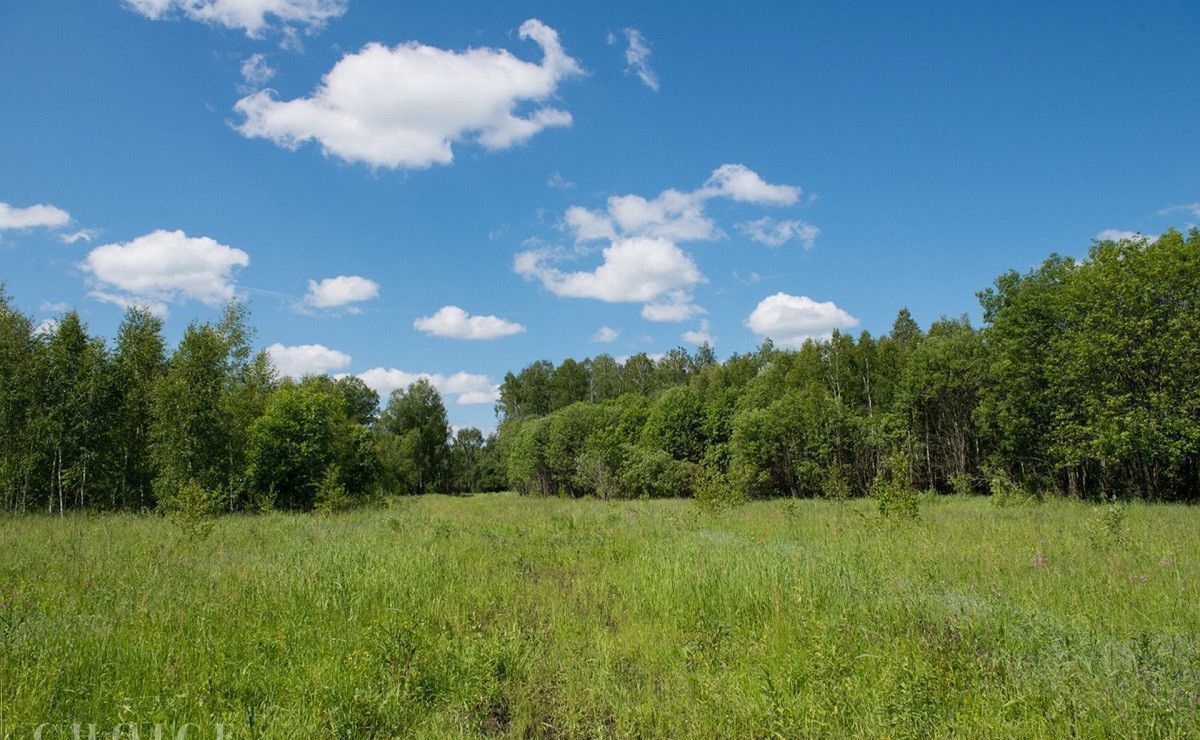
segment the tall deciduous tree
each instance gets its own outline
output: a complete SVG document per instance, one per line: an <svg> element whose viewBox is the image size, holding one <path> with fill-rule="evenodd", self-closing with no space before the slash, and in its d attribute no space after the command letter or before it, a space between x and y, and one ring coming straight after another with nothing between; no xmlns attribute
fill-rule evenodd
<svg viewBox="0 0 1200 740"><path fill-rule="evenodd" d="M406 492L422 493L440 490L445 487L449 429L445 408L440 395L430 382L422 378L414 382L408 388L394 390L376 425L386 452L383 462L392 481L403 486Z"/></svg>

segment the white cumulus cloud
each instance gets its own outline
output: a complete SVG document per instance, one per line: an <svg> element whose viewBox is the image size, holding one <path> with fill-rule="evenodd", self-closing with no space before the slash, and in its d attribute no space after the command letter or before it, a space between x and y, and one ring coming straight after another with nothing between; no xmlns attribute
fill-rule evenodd
<svg viewBox="0 0 1200 740"><path fill-rule="evenodd" d="M376 168L424 168L453 161L453 144L475 142L490 150L505 149L524 142L547 127L571 125L571 113L542 104L554 95L563 79L583 73L577 62L563 50L556 31L534 18L521 25L518 36L535 41L544 52L541 64L520 60L505 49L474 48L459 52L411 42L392 47L373 42L339 60L310 96L280 101L269 91L260 91L240 99L234 107L245 119L237 128L244 136L265 138L292 150L307 141L316 141L326 155ZM528 113L517 112L526 103L535 105Z"/></svg>
<svg viewBox="0 0 1200 740"><path fill-rule="evenodd" d="M706 343L714 347L717 341L711 332L711 326L709 320L702 320L698 329L696 330L684 332L681 337L684 341L699 346Z"/></svg>
<svg viewBox="0 0 1200 740"><path fill-rule="evenodd" d="M102 245L91 249L81 267L97 285L98 291L114 288L127 294L123 299L148 299L152 301L167 302L193 299L208 304L216 304L235 296L234 271L249 265L249 258L245 251L221 244L209 237L189 237L182 231L157 230L127 242Z"/></svg>
<svg viewBox="0 0 1200 740"><path fill-rule="evenodd" d="M64 226L70 222L71 218L70 214L64 210L52 205L44 204L37 204L25 207L15 207L0 201L0 230L13 229L23 229L39 227L50 228L56 228Z"/></svg>
<svg viewBox="0 0 1200 740"><path fill-rule="evenodd" d="M717 168L705 184L705 189L739 202L775 205L794 205L798 200L802 190L797 186L770 184L764 181L756 172L741 164L726 164Z"/></svg>
<svg viewBox="0 0 1200 740"><path fill-rule="evenodd" d="M774 247L778 247L794 239L798 240L807 249L811 248L820 232L819 228L800 220L775 220L769 217L764 217L744 222L737 225L738 230L753 240Z"/></svg>
<svg viewBox="0 0 1200 740"><path fill-rule="evenodd" d="M276 342L265 349L272 364L281 375L295 379L310 375L322 374L347 367L352 360L349 354L317 344L286 346Z"/></svg>
<svg viewBox="0 0 1200 740"><path fill-rule="evenodd" d="M660 322L681 322L706 313L705 309L691 302L691 296L685 291L676 291L653 303L647 303L642 307L641 314L645 320Z"/></svg>
<svg viewBox="0 0 1200 740"><path fill-rule="evenodd" d="M539 280L546 289L559 296L597 299L608 302L649 302L666 293L688 288L705 281L693 259L668 239L635 237L614 241L602 251L603 263L591 271L565 272L549 264L549 253L535 250L518 253L514 261L514 270L526 278Z"/></svg>
<svg viewBox="0 0 1200 740"><path fill-rule="evenodd" d="M260 38L267 29L277 26L287 32L295 33L297 29L311 34L323 28L328 22L345 14L349 0L124 0L124 5L129 9L153 20L181 17L213 25L242 30L252 38Z"/></svg>
<svg viewBox="0 0 1200 740"><path fill-rule="evenodd" d="M705 212L705 204L715 198L769 206L792 205L798 201L801 191L800 187L767 183L757 173L742 164L725 164L715 169L702 187L687 192L671 188L650 199L634 194L609 196L604 210L593 210L578 206L568 208L562 220L578 242L612 239L622 236L642 236L666 238L678 242L716 239L723 234Z"/></svg>
<svg viewBox="0 0 1200 740"><path fill-rule="evenodd" d="M481 316L473 316L457 306L445 306L432 315L416 319L413 324L416 329L434 336L475 340L488 340L524 332L526 328L521 324L509 321L493 315Z"/></svg>
<svg viewBox="0 0 1200 740"><path fill-rule="evenodd" d="M318 281L309 279L307 292L298 308L334 309L342 308L351 313L356 313L362 310L352 304L366 301L377 297L379 293L379 285L371 280L357 275L347 276L343 275Z"/></svg>
<svg viewBox="0 0 1200 740"><path fill-rule="evenodd" d="M780 292L761 300L744 324L757 335L770 338L777 343L786 346L799 346L807 339L818 339L830 336L835 329L847 329L858 325L858 320L832 302L818 302L806 296L795 296Z"/></svg>
<svg viewBox="0 0 1200 740"><path fill-rule="evenodd" d="M591 341L601 343L609 343L615 341L619 336L619 332L607 326L602 326L591 336Z"/></svg>
<svg viewBox="0 0 1200 740"><path fill-rule="evenodd" d="M485 375L460 372L448 376L438 373L412 373L393 368L376 367L357 375L367 385L379 393L382 402L385 406L392 391L407 387L417 380L422 378L428 380L443 396L454 397L456 404L463 405L494 403L499 397L499 386L495 384Z"/></svg>

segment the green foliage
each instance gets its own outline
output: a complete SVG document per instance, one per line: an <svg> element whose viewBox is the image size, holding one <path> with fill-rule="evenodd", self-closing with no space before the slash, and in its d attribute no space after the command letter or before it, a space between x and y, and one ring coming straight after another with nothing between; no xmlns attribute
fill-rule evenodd
<svg viewBox="0 0 1200 740"><path fill-rule="evenodd" d="M1200 361L1200 280L1200 233L1193 229L1186 237L1172 229L1152 243L1142 238L1094 244L1087 260L1080 262L1054 256L1028 275L1006 274L981 295L987 322L990 382L980 402L979 419L995 441L995 457L1023 474L1032 485L1046 484L1084 495L1116 489L1136 496L1195 498L1200 481L1195 474L1200 443L1200 386L1194 380Z"/></svg>
<svg viewBox="0 0 1200 740"><path fill-rule="evenodd" d="M825 474L832 461L834 439L830 423L835 413L834 402L823 388L814 383L800 390L787 391L763 408L751 408L738 413L734 418L731 445L730 477L750 498L779 494L796 497L819 495L822 491Z"/></svg>
<svg viewBox="0 0 1200 740"><path fill-rule="evenodd" d="M710 512L721 512L746 503L747 499L742 491L730 483L726 476L714 469L701 466L695 471L694 480L694 494L697 505L703 510Z"/></svg>
<svg viewBox="0 0 1200 740"><path fill-rule="evenodd" d="M583 451L576 459L576 467L573 482L576 489L603 499L622 497L623 493L618 476L619 464L614 464L608 455L597 448Z"/></svg>
<svg viewBox="0 0 1200 740"><path fill-rule="evenodd" d="M261 417L255 421L249 431L248 474L251 489L258 498L269 497L274 507L307 510L319 502L319 495L323 489L332 492L326 484L331 471L337 476L336 484L342 488L341 498L364 496L373 479L373 452L367 431L347 417L347 408L339 394L324 383L305 383L300 384L286 383L271 396Z"/></svg>
<svg viewBox="0 0 1200 740"><path fill-rule="evenodd" d="M964 472L952 475L949 480L950 489L956 495L965 496L974 493L975 487L975 479L969 474Z"/></svg>
<svg viewBox="0 0 1200 740"><path fill-rule="evenodd" d="M381 460L385 470L385 478L404 493L421 493L429 491L444 491L453 486L447 470L450 429L441 396L428 380L421 378L406 388L394 390L376 425L376 432L383 437L386 453Z"/></svg>
<svg viewBox="0 0 1200 740"><path fill-rule="evenodd" d="M1126 540L1126 529L1127 507L1115 498L1111 498L1106 502L1095 507L1092 514L1085 523L1085 530L1089 541L1096 549L1107 552L1122 546Z"/></svg>
<svg viewBox="0 0 1200 740"><path fill-rule="evenodd" d="M666 390L654 401L641 432L642 444L665 452L675 459L696 463L700 461L706 446L704 409L698 392L689 386L676 386Z"/></svg>
<svg viewBox="0 0 1200 740"><path fill-rule="evenodd" d="M834 464L827 469L822 486L822 496L828 499L842 501L851 497L852 491L849 479L842 466Z"/></svg>
<svg viewBox="0 0 1200 740"><path fill-rule="evenodd" d="M1038 499L1026 486L1016 480L1005 471L998 468L986 468L985 472L992 504L999 508L1036 504Z"/></svg>
<svg viewBox="0 0 1200 740"><path fill-rule="evenodd" d="M650 498L683 497L692 495L696 470L696 465L674 459L665 452L633 445L625 445L622 449L624 460L619 473L620 486L625 496L632 498Z"/></svg>
<svg viewBox="0 0 1200 740"><path fill-rule="evenodd" d="M246 304L231 301L216 323L191 325L168 357L159 319L139 307L128 310L111 351L103 339L90 335L75 311L37 330L0 289L0 502L6 511L45 512L151 509L190 481L222 495L225 510L310 509L327 468L337 466L339 482L356 502L372 491L395 493L491 491L507 487L541 495L617 497L688 494L707 485L688 479L698 466L742 497L849 498L891 486L887 455L902 448L911 489L964 494L987 486L997 506L1029 503L1042 496L1200 499L1200 309L1200 231L1095 244L1082 262L1054 256L1029 274L1007 273L981 294L985 326L977 330L965 319L939 318L924 332L905 308L886 335L836 333L786 350L767 340L755 351L717 361L710 346L650 356L539 361L506 376L499 390L497 435L465 429L452 435L438 390L424 379L394 392L380 413L377 394L358 378L317 376L281 383L264 352L255 352Z"/></svg>
<svg viewBox="0 0 1200 740"><path fill-rule="evenodd" d="M167 496L191 480L207 490L225 490L236 471L230 469L230 423L224 399L227 389L228 347L222 336L211 326L189 325L155 390L151 436L156 458L155 488L160 497Z"/></svg>
<svg viewBox="0 0 1200 740"><path fill-rule="evenodd" d="M919 491L910 482L907 456L901 451L894 451L888 455L880 470L872 489L872 496L882 517L889 520L907 521L920 519Z"/></svg>
<svg viewBox="0 0 1200 740"><path fill-rule="evenodd" d="M168 492L160 499L159 506L168 518L188 534L204 538L211 532L216 517L220 515L224 508L224 498L220 491L206 489L194 480L188 480L175 490Z"/></svg>
<svg viewBox="0 0 1200 740"><path fill-rule="evenodd" d="M330 514L347 510L355 503L355 499L350 495L342 481L339 469L336 465L331 464L326 468L325 472L317 486L314 497L314 508L321 513Z"/></svg>

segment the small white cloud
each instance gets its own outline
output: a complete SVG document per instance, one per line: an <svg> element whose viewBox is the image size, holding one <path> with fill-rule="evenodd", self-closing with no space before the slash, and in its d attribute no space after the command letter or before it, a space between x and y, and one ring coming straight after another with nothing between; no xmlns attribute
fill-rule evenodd
<svg viewBox="0 0 1200 740"><path fill-rule="evenodd" d="M576 187L575 183L566 179L563 175L556 171L547 178L547 187L563 190L569 190Z"/></svg>
<svg viewBox="0 0 1200 740"><path fill-rule="evenodd" d="M780 292L761 300L744 324L757 335L770 338L777 343L787 346L799 346L807 339L817 339L829 337L835 329L847 329L858 325L859 320L831 302L818 302L806 296L795 296Z"/></svg>
<svg viewBox="0 0 1200 740"><path fill-rule="evenodd" d="M1151 234L1142 234L1141 232L1115 229L1110 229L1103 230L1095 235L1094 239L1097 241L1113 241L1146 239L1152 242L1157 240L1158 236Z"/></svg>
<svg viewBox="0 0 1200 740"><path fill-rule="evenodd" d="M407 387L419 379L426 379L444 396L454 396L456 404L465 405L494 403L499 397L499 386L491 382L487 375L459 372L448 376L437 373L412 373L393 368L376 367L358 374L360 379L379 394L382 401L385 405L392 391Z"/></svg>
<svg viewBox="0 0 1200 740"><path fill-rule="evenodd" d="M717 168L706 183L706 188L735 201L771 205L794 205L798 200L802 191L799 187L766 183L756 172L741 164L726 164Z"/></svg>
<svg viewBox="0 0 1200 740"><path fill-rule="evenodd" d="M71 218L69 213L55 206L46 204L37 204L25 207L15 207L0 201L0 230L13 229L24 229L40 227L47 228L56 228L64 226L70 222Z"/></svg>
<svg viewBox="0 0 1200 740"><path fill-rule="evenodd" d="M567 208L563 221L578 242L609 240L622 236L641 236L665 238L678 242L716 239L723 235L705 212L705 205L710 199L719 198L762 205L790 205L796 203L801 191L798 186L767 184L758 174L741 164L725 164L715 169L702 188L690 191L668 189L651 199L634 194L609 196L605 210L593 210L578 206Z"/></svg>
<svg viewBox="0 0 1200 740"><path fill-rule="evenodd" d="M649 88L654 91L659 91L659 81L657 75L649 66L649 59L651 51L648 43L638 29L628 27L624 32L627 42L625 57L627 65L627 71L636 74L641 81Z"/></svg>
<svg viewBox="0 0 1200 740"><path fill-rule="evenodd" d="M699 346L706 343L715 347L716 341L715 337L711 333L711 328L709 320L702 320L700 326L697 330L684 332L681 337L684 341Z"/></svg>
<svg viewBox="0 0 1200 740"><path fill-rule="evenodd" d="M537 250L518 253L514 260L514 270L528 279L537 279L549 291L559 296L597 299L609 302L649 302L668 292L689 288L705 280L693 260L668 239L630 238L615 241L603 250L603 263L592 271L564 272L546 263L549 257L546 252Z"/></svg>
<svg viewBox="0 0 1200 740"><path fill-rule="evenodd" d="M794 239L800 241L806 250L811 248L820 232L819 228L800 220L781 220L777 221L769 217L763 217L758 219L741 223L737 225L738 230L753 240L774 247L778 247Z"/></svg>
<svg viewBox="0 0 1200 740"><path fill-rule="evenodd" d="M507 149L525 142L545 128L571 125L571 113L543 104L555 95L561 81L583 73L576 60L565 53L555 30L533 18L520 26L519 37L537 42L544 54L541 63L526 62L503 49L481 47L459 52L411 42L390 47L374 42L341 57L310 96L280 101L269 91L260 91L239 100L234 107L245 119L236 129L245 136L264 138L292 151L308 140L317 142L325 155L376 168L422 168L453 162L455 144L474 142L489 150Z"/></svg>
<svg viewBox="0 0 1200 740"><path fill-rule="evenodd" d="M1190 213L1194 216L1200 218L1200 201L1195 203L1174 205L1159 210L1155 215L1162 216L1166 216L1181 212Z"/></svg>
<svg viewBox="0 0 1200 740"><path fill-rule="evenodd" d="M91 242L99 235L99 229L85 228L71 233L59 234L59 239L66 244L74 244L79 241Z"/></svg>
<svg viewBox="0 0 1200 740"><path fill-rule="evenodd" d="M611 240L616 238L616 231L611 219L607 216L580 206L570 206L564 214L564 222L567 227L574 232L576 241L582 242L604 240Z"/></svg>
<svg viewBox="0 0 1200 740"><path fill-rule="evenodd" d="M351 357L346 353L317 344L291 346L275 343L265 349L273 366L282 376L298 379L308 375L322 374L347 367L351 361Z"/></svg>
<svg viewBox="0 0 1200 740"><path fill-rule="evenodd" d="M311 35L322 29L328 21L339 17L346 12L349 0L124 0L125 7L153 20L181 17L207 24L242 30L251 38L261 38L266 30L277 28L287 36L294 36L299 29Z"/></svg>
<svg viewBox="0 0 1200 740"><path fill-rule="evenodd" d="M341 308L351 313L357 313L362 309L351 305L376 298L379 293L379 285L371 280L358 275L327 278L319 281L309 280L307 293L298 308L332 309Z"/></svg>
<svg viewBox="0 0 1200 740"><path fill-rule="evenodd" d="M267 63L265 55L261 53L255 53L243 61L240 67L240 72L244 82L238 89L243 95L262 88L267 82L275 76L276 70Z"/></svg>
<svg viewBox="0 0 1200 740"><path fill-rule="evenodd" d="M31 336L36 337L48 337L57 333L59 326L59 320L52 318L47 318L35 326L31 332Z"/></svg>
<svg viewBox="0 0 1200 740"><path fill-rule="evenodd" d="M127 242L102 245L91 250L81 267L102 289L108 285L136 298L164 302L192 299L212 305L234 297L235 291L233 276L235 269L249 265L249 258L245 251L221 244L208 237L189 237L182 231L157 230Z"/></svg>
<svg viewBox="0 0 1200 740"><path fill-rule="evenodd" d="M645 304L640 313L645 320L660 322L681 322L706 313L705 309L691 302L691 296L684 292L676 292L667 296L667 300Z"/></svg>
<svg viewBox="0 0 1200 740"><path fill-rule="evenodd" d="M58 302L42 301L39 306L39 310L43 312L54 313L66 313L70 308L69 304L62 302Z"/></svg>
<svg viewBox="0 0 1200 740"><path fill-rule="evenodd" d="M416 329L434 336L474 340L488 340L524 332L526 327L518 323L512 322L493 315L483 316L473 316L457 306L445 306L432 315L416 319L413 324Z"/></svg>
<svg viewBox="0 0 1200 740"><path fill-rule="evenodd" d="M608 343L615 341L619 336L619 332L607 326L602 326L591 336L591 342Z"/></svg>
<svg viewBox="0 0 1200 740"><path fill-rule="evenodd" d="M161 301L133 296L116 294L98 290L93 290L86 295L90 298L115 305L123 309L127 309L135 307L143 309L160 318L165 318L170 314L167 305Z"/></svg>

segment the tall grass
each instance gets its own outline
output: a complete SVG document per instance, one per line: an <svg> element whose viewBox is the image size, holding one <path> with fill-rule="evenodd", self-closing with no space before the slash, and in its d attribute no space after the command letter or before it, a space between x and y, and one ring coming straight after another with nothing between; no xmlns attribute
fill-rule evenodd
<svg viewBox="0 0 1200 740"><path fill-rule="evenodd" d="M132 516L0 519L0 736L31 737L36 723L96 723L102 732L121 722L153 723L223 725L227 737L843 737L1183 737L1200 733L1200 509L1135 504L1122 513L1120 538L1096 538L1095 508L1067 501L1006 508L962 496L924 502L919 522L882 522L871 502L762 502L725 510L700 509L688 501L605 502L531 499L502 494L464 498L394 499L386 508L327 516L278 514L221 518L207 535L162 519Z"/></svg>

